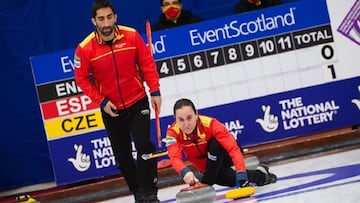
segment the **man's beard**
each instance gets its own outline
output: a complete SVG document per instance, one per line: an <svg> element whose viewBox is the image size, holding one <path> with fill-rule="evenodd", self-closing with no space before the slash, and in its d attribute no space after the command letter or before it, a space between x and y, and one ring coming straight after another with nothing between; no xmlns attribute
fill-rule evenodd
<svg viewBox="0 0 360 203"><path fill-rule="evenodd" d="M103 27L100 31L103 36L110 36L113 32L114 28L112 27Z"/></svg>

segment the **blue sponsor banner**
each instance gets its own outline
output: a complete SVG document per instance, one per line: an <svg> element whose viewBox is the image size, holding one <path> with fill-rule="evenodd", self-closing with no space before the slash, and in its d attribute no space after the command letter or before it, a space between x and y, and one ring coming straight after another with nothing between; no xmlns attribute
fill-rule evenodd
<svg viewBox="0 0 360 203"><path fill-rule="evenodd" d="M96 178L119 173L114 156L112 151L110 142L103 129L102 131L87 133L86 136L82 135L69 137L65 139L58 139L49 142L49 146L52 156L56 182L60 185Z"/></svg>
<svg viewBox="0 0 360 203"><path fill-rule="evenodd" d="M44 55L40 56L35 56L30 58L35 82L36 85L44 84L45 83L52 82L69 78L74 78L73 67L74 49L69 49L71 50L66 50L54 53Z"/></svg>
<svg viewBox="0 0 360 203"><path fill-rule="evenodd" d="M243 146L249 146L304 135L360 124L360 77L353 78L331 83L296 90L247 100L233 103L199 110L200 114L210 115L217 118L238 138L238 142Z"/></svg>
<svg viewBox="0 0 360 203"><path fill-rule="evenodd" d="M101 131L92 132L80 135L68 137L67 138L52 140L48 142L52 160L55 177L57 185L63 185L107 176L111 175L120 174L120 170L119 170L112 150L110 141L107 136L105 130L99 130ZM135 148L133 145L133 156L135 160L137 157L137 153ZM151 128L155 129L155 120L151 122ZM154 143L157 143L155 134L152 137ZM160 161L163 158L159 158Z"/></svg>
<svg viewBox="0 0 360 203"><path fill-rule="evenodd" d="M312 1L306 0L302 0L273 7L268 9L264 9L225 17L221 18L183 26L162 31L152 33L153 51L155 60L183 54L236 43L248 41L268 36L272 36L318 26L330 23L330 21L325 0ZM308 14L319 13L316 17ZM144 40L147 37L143 36Z"/></svg>

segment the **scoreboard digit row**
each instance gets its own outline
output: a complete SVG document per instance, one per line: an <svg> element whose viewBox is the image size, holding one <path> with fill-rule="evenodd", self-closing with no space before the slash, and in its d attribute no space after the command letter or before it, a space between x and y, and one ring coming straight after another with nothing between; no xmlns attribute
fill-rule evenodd
<svg viewBox="0 0 360 203"><path fill-rule="evenodd" d="M252 59L286 52L326 43L333 42L333 39L330 25L326 25L299 31L293 32L259 39L226 46L202 51L156 61L158 72L161 78L167 77L190 72L210 68Z"/></svg>

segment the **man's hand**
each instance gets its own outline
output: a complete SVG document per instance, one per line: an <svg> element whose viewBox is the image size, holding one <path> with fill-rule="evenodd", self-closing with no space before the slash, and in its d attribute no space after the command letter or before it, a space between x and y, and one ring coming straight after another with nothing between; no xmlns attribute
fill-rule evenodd
<svg viewBox="0 0 360 203"><path fill-rule="evenodd" d="M118 111L117 113L116 107L111 101L107 101L107 102L103 108L104 111L112 117L116 117L119 116Z"/></svg>
<svg viewBox="0 0 360 203"><path fill-rule="evenodd" d="M160 115L160 111L162 102L161 96L151 96L151 105L153 109L156 109L157 108Z"/></svg>

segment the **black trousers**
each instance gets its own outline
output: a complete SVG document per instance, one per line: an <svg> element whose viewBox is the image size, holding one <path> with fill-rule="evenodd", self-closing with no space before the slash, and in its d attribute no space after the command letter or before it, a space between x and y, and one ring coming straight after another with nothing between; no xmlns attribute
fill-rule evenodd
<svg viewBox="0 0 360 203"><path fill-rule="evenodd" d="M233 163L230 157L227 152L218 142L214 137L208 142L208 155L206 167L205 171L202 178L201 182L210 185L217 184L219 185L232 187L236 185L236 180L235 171L232 169ZM266 178L265 174L260 171L256 170L247 170L247 173L249 181L256 184L260 184L264 183ZM211 159L209 159L209 152L211 156L210 155Z"/></svg>
<svg viewBox="0 0 360 203"><path fill-rule="evenodd" d="M146 97L126 109L118 111L119 115L118 117L112 117L103 111L102 112L102 116L105 128L109 137L114 154L116 160L119 168L127 183L130 191L133 193L146 195L151 194L157 194L157 159L143 160L140 155L156 152L155 145L152 143L150 135L150 112L149 103ZM132 140L134 141L137 152L137 160L134 159L132 153Z"/></svg>

